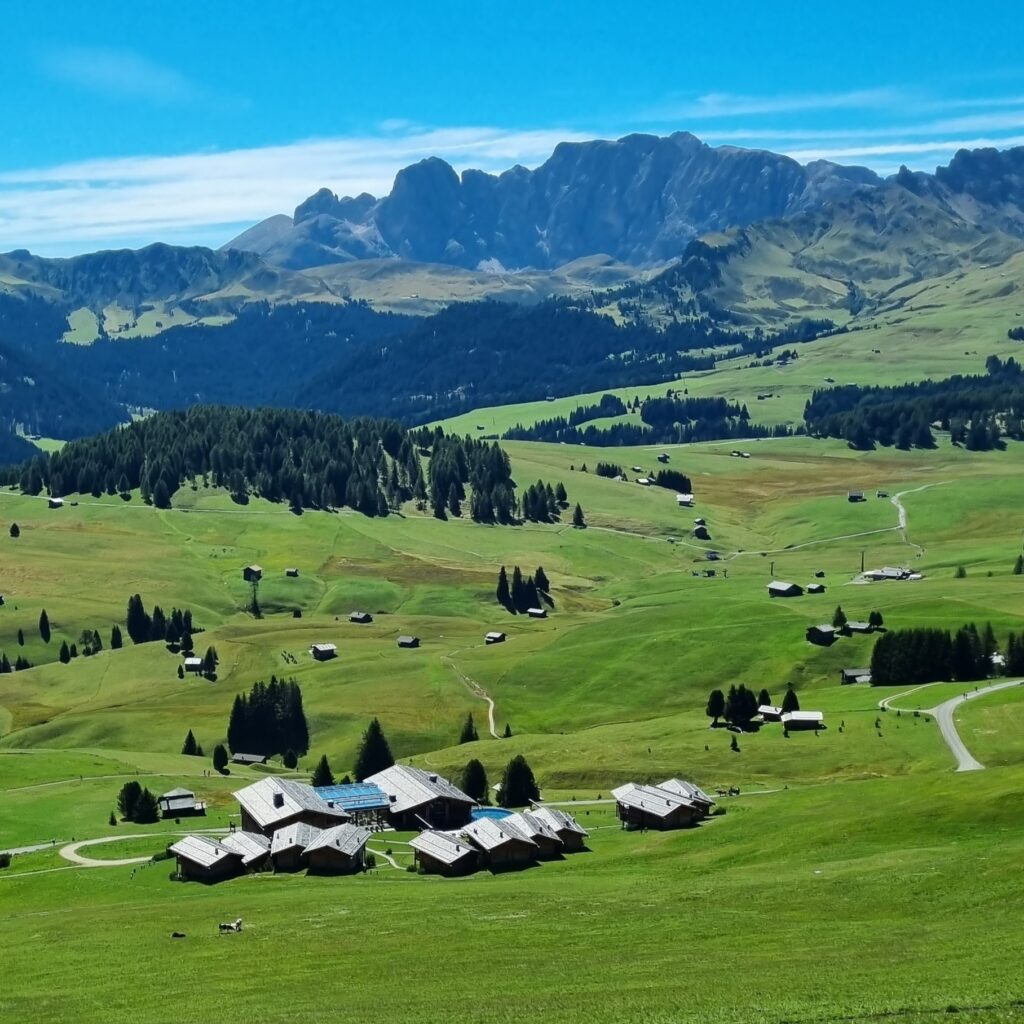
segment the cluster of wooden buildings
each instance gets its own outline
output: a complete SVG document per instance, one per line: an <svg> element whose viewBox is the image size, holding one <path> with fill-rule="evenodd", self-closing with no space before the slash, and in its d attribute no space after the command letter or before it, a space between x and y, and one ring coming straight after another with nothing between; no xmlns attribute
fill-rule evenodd
<svg viewBox="0 0 1024 1024"><path fill-rule="evenodd" d="M581 848L587 834L572 817L557 809L543 807L498 819L474 816L476 802L443 776L407 765L395 765L359 783L316 788L293 780L270 776L237 791L242 827L216 839L205 835L188 835L171 846L180 879L213 883L254 870L332 874L351 874L366 868L366 846L373 832L386 828L420 832L410 844L419 870L448 875L466 874L479 868L497 870L522 866Z"/></svg>
<svg viewBox="0 0 1024 1024"><path fill-rule="evenodd" d="M616 799L617 815L624 828L632 830L643 829L669 830L693 826L708 816L715 802L705 791L693 783L677 778L671 778L657 785L647 785L630 782L613 790L611 795Z"/></svg>
<svg viewBox="0 0 1024 1024"><path fill-rule="evenodd" d="M785 731L818 730L824 728L824 713L819 711L784 711L782 707L769 705L761 705L758 709L758 717L763 724L774 723L781 723Z"/></svg>

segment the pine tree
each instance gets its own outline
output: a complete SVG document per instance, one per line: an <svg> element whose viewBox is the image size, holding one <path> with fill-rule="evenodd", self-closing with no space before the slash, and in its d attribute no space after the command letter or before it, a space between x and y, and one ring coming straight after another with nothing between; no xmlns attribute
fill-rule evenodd
<svg viewBox="0 0 1024 1024"><path fill-rule="evenodd" d="M713 726L717 726L719 719L725 714L725 697L721 689L716 689L710 692L706 708L706 716L713 719Z"/></svg>
<svg viewBox="0 0 1024 1024"><path fill-rule="evenodd" d="M293 770L297 768L298 760L297 756L294 751L289 749L284 755L282 761L283 765L286 769Z"/></svg>
<svg viewBox="0 0 1024 1024"><path fill-rule="evenodd" d="M203 663L203 672L208 678L212 678L216 673L218 658L215 648L211 646L207 650L204 656Z"/></svg>
<svg viewBox="0 0 1024 1024"><path fill-rule="evenodd" d="M511 587L511 599L512 607L518 612L524 611L529 606L525 604L525 591L523 577L519 566L514 566Z"/></svg>
<svg viewBox="0 0 1024 1024"><path fill-rule="evenodd" d="M357 781L362 782L368 777L392 766L395 762L389 745L378 719L374 718L369 725L364 735L355 761L354 774Z"/></svg>
<svg viewBox="0 0 1024 1024"><path fill-rule="evenodd" d="M798 697L791 683L788 688L783 700L782 707L784 714L801 710Z"/></svg>
<svg viewBox="0 0 1024 1024"><path fill-rule="evenodd" d="M115 813L112 809L107 823L111 826L117 826L117 818Z"/></svg>
<svg viewBox="0 0 1024 1024"><path fill-rule="evenodd" d="M131 820L139 824L156 823L159 819L159 810L156 798L147 788L142 790L135 804Z"/></svg>
<svg viewBox="0 0 1024 1024"><path fill-rule="evenodd" d="M140 594L134 594L128 601L126 620L127 631L134 644L147 643L150 638L152 627L152 622L145 609Z"/></svg>
<svg viewBox="0 0 1024 1024"><path fill-rule="evenodd" d="M556 486L555 491L555 496L559 506L563 508L567 507L568 499L566 489L563 483L559 482Z"/></svg>
<svg viewBox="0 0 1024 1024"><path fill-rule="evenodd" d="M10 674L13 670L12 666L5 652L0 652L0 674Z"/></svg>
<svg viewBox="0 0 1024 1024"><path fill-rule="evenodd" d="M49 643L51 638L51 630L47 612L43 609L40 615L38 627L40 636L44 643Z"/></svg>
<svg viewBox="0 0 1024 1024"><path fill-rule="evenodd" d="M134 820L135 809L143 788L137 781L131 780L123 785L118 795L117 808L124 820Z"/></svg>
<svg viewBox="0 0 1024 1024"><path fill-rule="evenodd" d="M179 663L177 667L177 678L180 680L184 680L185 676L185 671L183 665Z"/></svg>
<svg viewBox="0 0 1024 1024"><path fill-rule="evenodd" d="M757 698L759 706L773 706L770 694L769 693L766 688L762 688L759 693Z"/></svg>
<svg viewBox="0 0 1024 1024"><path fill-rule="evenodd" d="M1024 554L1018 554L1014 564L1013 571L1013 575L1020 575L1024 574Z"/></svg>
<svg viewBox="0 0 1024 1024"><path fill-rule="evenodd" d="M543 567L538 567L533 577L537 590L546 595L550 593L550 583L544 571Z"/></svg>
<svg viewBox="0 0 1024 1024"><path fill-rule="evenodd" d="M70 649L66 641L63 641L60 648L58 657L62 664L68 664L71 660Z"/></svg>
<svg viewBox="0 0 1024 1024"><path fill-rule="evenodd" d="M884 625L884 618L881 612L877 610L872 610L869 615L868 621L869 625L876 629L881 629Z"/></svg>
<svg viewBox="0 0 1024 1024"><path fill-rule="evenodd" d="M525 758L521 755L517 755L508 762L503 774L499 794L499 803L506 808L527 806L531 801L539 800L540 793L533 773Z"/></svg>
<svg viewBox="0 0 1024 1024"><path fill-rule="evenodd" d="M838 629L843 629L846 625L848 620L846 615L841 606L837 606L832 619L832 625Z"/></svg>
<svg viewBox="0 0 1024 1024"><path fill-rule="evenodd" d="M228 754L224 744L217 744L214 749L212 759L214 769L219 773L223 773L228 765Z"/></svg>
<svg viewBox="0 0 1024 1024"><path fill-rule="evenodd" d="M509 723L506 724L503 734L503 738L511 738L513 734Z"/></svg>
<svg viewBox="0 0 1024 1024"><path fill-rule="evenodd" d="M123 640L122 633L119 627L115 624L111 629L110 645L111 649L121 649L123 645Z"/></svg>
<svg viewBox="0 0 1024 1024"><path fill-rule="evenodd" d="M469 713L462 727L459 738L459 744L478 741L479 737L474 721L472 713Z"/></svg>
<svg viewBox="0 0 1024 1024"><path fill-rule="evenodd" d="M485 769L480 761L476 759L471 759L464 768L460 778L459 787L465 794L480 803L486 802L488 798L488 781Z"/></svg>
<svg viewBox="0 0 1024 1024"><path fill-rule="evenodd" d="M586 524L584 514L580 504L578 502L574 508L572 524L574 528L585 528Z"/></svg>
<svg viewBox="0 0 1024 1024"><path fill-rule="evenodd" d="M511 609L512 605L512 601L508 578L505 566L502 566L499 573L496 595L498 603L506 608Z"/></svg>
<svg viewBox="0 0 1024 1024"><path fill-rule="evenodd" d="M20 535L20 528L16 522L11 524L9 531L10 537L17 539Z"/></svg>
<svg viewBox="0 0 1024 1024"><path fill-rule="evenodd" d="M311 777L310 784L314 787L323 787L335 785L335 780L328 761L326 754L318 761Z"/></svg>
<svg viewBox="0 0 1024 1024"><path fill-rule="evenodd" d="M17 639L18 645L23 647L25 643L25 638L23 629L19 628L17 632Z"/></svg>
<svg viewBox="0 0 1024 1024"><path fill-rule="evenodd" d="M197 756L197 744L191 729L189 729L181 751L182 755L193 756Z"/></svg>
<svg viewBox="0 0 1024 1024"><path fill-rule="evenodd" d="M152 491L152 503L156 508L165 509L170 508L170 494L167 485L161 477L157 482Z"/></svg>

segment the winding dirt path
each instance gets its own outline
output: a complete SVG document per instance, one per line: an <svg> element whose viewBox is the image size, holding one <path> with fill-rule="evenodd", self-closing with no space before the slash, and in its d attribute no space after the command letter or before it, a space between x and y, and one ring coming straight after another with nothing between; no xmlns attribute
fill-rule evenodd
<svg viewBox="0 0 1024 1024"><path fill-rule="evenodd" d="M486 702L488 707L488 729L492 738L501 738L496 730L495 719L495 702L486 690L475 680L470 677L458 667L452 659L454 654L461 653L457 651L450 655L442 656L441 661L453 671L474 696Z"/></svg>
<svg viewBox="0 0 1024 1024"><path fill-rule="evenodd" d="M60 848L59 852L62 857L77 866L93 868L102 867L130 866L149 862L152 858L148 856L118 859L96 859L81 855L78 851L81 849L124 840L142 839L163 836L180 836L194 834L206 834L215 835L228 833L229 829L197 829L189 831L168 832L162 833L156 832L111 836L75 842Z"/></svg>

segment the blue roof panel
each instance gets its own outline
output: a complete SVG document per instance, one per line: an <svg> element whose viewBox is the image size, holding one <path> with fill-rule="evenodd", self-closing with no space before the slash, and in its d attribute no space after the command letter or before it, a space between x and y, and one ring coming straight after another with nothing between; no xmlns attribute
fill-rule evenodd
<svg viewBox="0 0 1024 1024"><path fill-rule="evenodd" d="M355 783L314 788L317 795L323 799L331 802L347 811L365 810L386 808L391 804L388 795L374 783Z"/></svg>

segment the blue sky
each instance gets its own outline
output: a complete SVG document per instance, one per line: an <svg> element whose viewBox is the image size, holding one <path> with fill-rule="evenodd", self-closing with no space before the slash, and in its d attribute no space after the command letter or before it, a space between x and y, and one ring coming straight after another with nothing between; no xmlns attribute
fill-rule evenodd
<svg viewBox="0 0 1024 1024"><path fill-rule="evenodd" d="M821 157L892 172L902 163L929 171L962 146L1024 144L1024 18L1010 1L813 4L788 0L620 3L536 2L351 2L143 3L7 4L2 52L6 95L0 110L0 251L22 246L51 256L158 240L217 245L264 216L287 211L322 185L343 193L387 192L397 168L431 153L462 167L494 170L541 163L557 141L687 129L710 143L770 148L804 162Z"/></svg>

